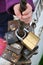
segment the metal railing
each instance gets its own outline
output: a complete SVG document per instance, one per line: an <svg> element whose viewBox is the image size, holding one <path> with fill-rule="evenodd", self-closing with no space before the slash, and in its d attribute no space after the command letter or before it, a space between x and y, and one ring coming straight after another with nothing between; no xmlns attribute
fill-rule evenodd
<svg viewBox="0 0 43 65"><path fill-rule="evenodd" d="M32 18L32 22L33 22L37 23L41 14L41 12L43 9L43 0L38 0L36 5L35 10L33 13Z"/></svg>

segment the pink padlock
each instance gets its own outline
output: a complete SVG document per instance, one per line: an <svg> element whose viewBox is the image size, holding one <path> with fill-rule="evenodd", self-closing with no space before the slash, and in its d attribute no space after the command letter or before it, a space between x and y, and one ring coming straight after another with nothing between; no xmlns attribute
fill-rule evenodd
<svg viewBox="0 0 43 65"><path fill-rule="evenodd" d="M7 44L7 43L4 39L0 38L0 56L1 56L6 48Z"/></svg>

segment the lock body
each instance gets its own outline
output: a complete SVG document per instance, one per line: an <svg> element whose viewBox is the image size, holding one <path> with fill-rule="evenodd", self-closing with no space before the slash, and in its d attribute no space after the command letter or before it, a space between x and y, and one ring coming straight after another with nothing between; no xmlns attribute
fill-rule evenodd
<svg viewBox="0 0 43 65"><path fill-rule="evenodd" d="M3 58L11 62L11 63L15 63L13 64L17 63L17 62L20 58L21 55L18 55L13 52L6 49L3 55L2 54L2 58Z"/></svg>
<svg viewBox="0 0 43 65"><path fill-rule="evenodd" d="M7 42L9 45L12 44L13 44L19 40L17 38L14 31L10 31L6 33L4 38L5 38Z"/></svg>
<svg viewBox="0 0 43 65"><path fill-rule="evenodd" d="M27 37L22 40L22 44L26 46L26 48L27 48L31 51L36 47L40 39L39 40L39 36L38 38L34 33L30 32L27 36Z"/></svg>

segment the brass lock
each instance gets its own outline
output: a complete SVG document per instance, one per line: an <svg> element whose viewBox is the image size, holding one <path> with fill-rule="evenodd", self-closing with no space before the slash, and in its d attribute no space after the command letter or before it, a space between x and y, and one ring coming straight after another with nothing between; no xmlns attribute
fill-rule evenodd
<svg viewBox="0 0 43 65"><path fill-rule="evenodd" d="M18 30L17 29L15 33L19 40L21 40L21 42L26 48L27 46L27 50L28 49L31 51L36 47L39 41L40 40L38 36L36 36L33 32L29 32L27 36L23 38L20 37L17 33Z"/></svg>
<svg viewBox="0 0 43 65"><path fill-rule="evenodd" d="M30 32L25 39L22 40L22 44L23 44L31 51L36 47L38 42L39 42L39 37L37 37L34 33Z"/></svg>

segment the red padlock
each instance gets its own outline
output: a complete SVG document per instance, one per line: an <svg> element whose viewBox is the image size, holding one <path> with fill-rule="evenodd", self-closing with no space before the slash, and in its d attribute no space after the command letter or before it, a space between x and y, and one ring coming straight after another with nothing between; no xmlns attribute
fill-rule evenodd
<svg viewBox="0 0 43 65"><path fill-rule="evenodd" d="M6 48L7 44L7 43L4 39L0 38L0 56L1 56Z"/></svg>

